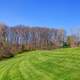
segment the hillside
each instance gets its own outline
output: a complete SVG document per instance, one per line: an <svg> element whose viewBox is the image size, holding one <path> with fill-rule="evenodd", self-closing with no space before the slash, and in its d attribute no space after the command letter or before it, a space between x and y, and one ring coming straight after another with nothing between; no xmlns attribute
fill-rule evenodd
<svg viewBox="0 0 80 80"><path fill-rule="evenodd" d="M12 58L6 60L0 61L0 80L80 80L80 50L79 48L71 49L73 48L69 48L65 49L60 49L49 51L39 51L25 52L22 54L20 54Z"/></svg>

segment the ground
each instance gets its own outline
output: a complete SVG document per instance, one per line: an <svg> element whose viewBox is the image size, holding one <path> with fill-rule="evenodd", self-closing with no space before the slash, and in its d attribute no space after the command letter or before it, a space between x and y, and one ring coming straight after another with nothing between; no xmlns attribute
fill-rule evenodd
<svg viewBox="0 0 80 80"><path fill-rule="evenodd" d="M43 51L39 51L39 50L37 51L25 52L22 54L20 54L12 58L1 61L0 62L0 80L80 80L80 48L68 48L66 49L59 49L48 51L47 50Z"/></svg>

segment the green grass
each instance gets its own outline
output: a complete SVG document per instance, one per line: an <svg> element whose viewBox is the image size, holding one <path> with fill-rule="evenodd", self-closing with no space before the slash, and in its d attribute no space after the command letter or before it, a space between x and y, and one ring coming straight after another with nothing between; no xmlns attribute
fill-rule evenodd
<svg viewBox="0 0 80 80"><path fill-rule="evenodd" d="M78 48L72 49L69 48L65 49L60 49L49 51L38 51L26 52L22 54L20 54L16 56L13 58L2 61L0 61L0 80L80 80L80 48Z"/></svg>

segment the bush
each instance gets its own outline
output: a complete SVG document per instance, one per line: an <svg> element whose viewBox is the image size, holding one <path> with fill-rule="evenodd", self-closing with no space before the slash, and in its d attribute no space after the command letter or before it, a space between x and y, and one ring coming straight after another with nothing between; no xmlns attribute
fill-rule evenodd
<svg viewBox="0 0 80 80"><path fill-rule="evenodd" d="M0 59L12 57L14 56L14 54L11 50L8 44L4 43L0 43Z"/></svg>
<svg viewBox="0 0 80 80"><path fill-rule="evenodd" d="M15 56L14 55L9 49L5 49L7 50L4 50L3 54L3 58L7 58Z"/></svg>
<svg viewBox="0 0 80 80"><path fill-rule="evenodd" d="M66 43L68 42L64 42L63 44L63 48L68 48L70 46Z"/></svg>

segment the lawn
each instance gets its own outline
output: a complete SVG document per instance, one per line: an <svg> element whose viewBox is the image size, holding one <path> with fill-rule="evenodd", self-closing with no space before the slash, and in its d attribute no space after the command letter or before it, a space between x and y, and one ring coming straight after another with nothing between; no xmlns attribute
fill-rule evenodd
<svg viewBox="0 0 80 80"><path fill-rule="evenodd" d="M0 80L80 80L80 48L68 48L66 49L58 49L49 51L45 50L46 51L42 51L36 50L38 51L25 52L22 54L20 54L12 58L1 61L0 62Z"/></svg>

